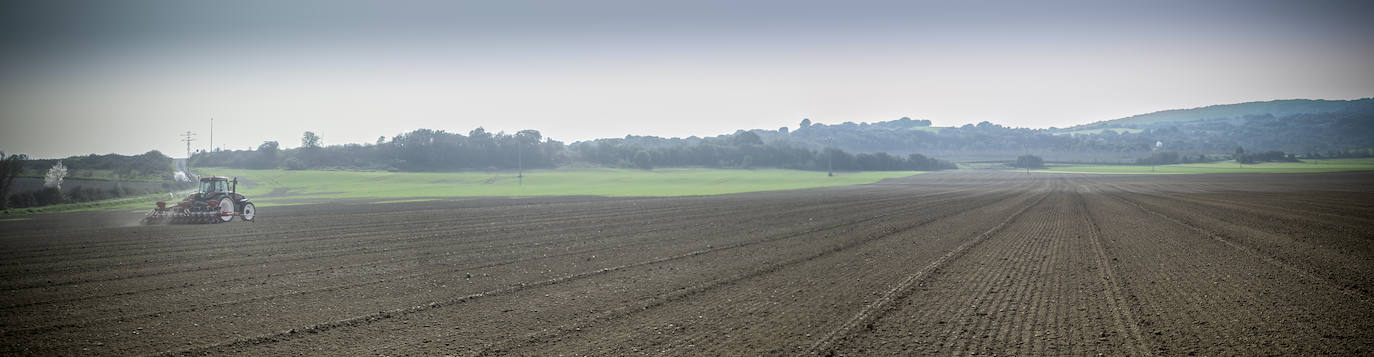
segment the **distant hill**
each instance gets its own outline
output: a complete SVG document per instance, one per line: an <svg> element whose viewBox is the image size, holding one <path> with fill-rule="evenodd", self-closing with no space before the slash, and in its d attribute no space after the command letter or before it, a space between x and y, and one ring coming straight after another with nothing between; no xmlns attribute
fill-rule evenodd
<svg viewBox="0 0 1374 357"><path fill-rule="evenodd" d="M1275 117L1283 117L1300 114L1317 114L1360 111L1367 112L1374 110L1374 97L1355 100L1319 100L1297 99L1217 105L1188 109L1167 110L1137 115L1119 119L1103 121L1080 125L1060 130L1064 132L1106 128L1138 128L1143 124L1153 124L1242 118L1249 116L1258 116L1271 115Z"/></svg>
<svg viewBox="0 0 1374 357"><path fill-rule="evenodd" d="M1229 157L1240 147L1247 151L1281 151L1288 153L1330 156L1367 155L1374 149L1374 97L1356 100L1283 100L1210 106L1201 108L1163 111L1062 129L1041 129L1008 127L989 122L942 128L930 127L927 120L903 119L885 122L828 124L805 122L797 129L783 128L776 130L756 129L751 131L767 143L819 149L829 146L852 152L884 152L901 155L916 153L957 161L1006 161L1027 153L1039 155L1050 161L1063 162L1131 163L1160 152L1169 152L1196 160L1201 155L1209 160Z"/></svg>

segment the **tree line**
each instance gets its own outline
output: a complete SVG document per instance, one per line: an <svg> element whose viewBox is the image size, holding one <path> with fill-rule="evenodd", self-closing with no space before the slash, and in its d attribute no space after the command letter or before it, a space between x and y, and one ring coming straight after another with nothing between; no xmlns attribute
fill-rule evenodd
<svg viewBox="0 0 1374 357"><path fill-rule="evenodd" d="M380 137L375 143L362 144L322 145L322 137L307 131L300 147L284 150L277 141L264 142L255 150L239 150L206 152L194 154L189 162L192 167L226 167L256 169L358 169L400 171L431 171L486 170L525 168L550 168L566 161L563 142L543 137L537 130L523 130L512 134L488 132L478 127L465 135L438 130L420 129L388 138Z"/></svg>
<svg viewBox="0 0 1374 357"><path fill-rule="evenodd" d="M196 153L191 159L190 165L261 169L277 168L294 169L365 169L399 171L502 170L521 168L552 168L565 165L584 164L613 167L649 169L656 167L773 168L812 170L871 171L916 170L924 171L956 168L953 163L917 154L898 156L881 153L852 154L836 148L813 150L781 143L765 144L757 134L747 131L713 137L667 138L648 136L634 136L578 142L571 145L542 136L538 130L524 130L513 133L492 133L478 127L466 135L439 130L421 129L388 138L382 137L373 143L323 146L318 135L308 132L302 138L302 146L286 150L276 141L265 142L255 150L239 150Z"/></svg>
<svg viewBox="0 0 1374 357"><path fill-rule="evenodd" d="M624 138L602 139L575 143L570 150L578 159L606 166L650 168L656 166L691 166L721 168L777 168L807 170L872 171L931 171L957 168L952 162L932 158L919 154L899 156L882 152L852 154L838 148L830 147L819 151L790 145L784 142L765 143L756 133L749 131L738 131L733 134L704 138L664 138L649 136L628 136Z"/></svg>

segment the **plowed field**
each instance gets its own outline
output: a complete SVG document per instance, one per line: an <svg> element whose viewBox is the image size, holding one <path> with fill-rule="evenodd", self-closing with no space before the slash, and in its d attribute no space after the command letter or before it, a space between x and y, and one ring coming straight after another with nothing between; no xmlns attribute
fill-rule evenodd
<svg viewBox="0 0 1374 357"><path fill-rule="evenodd" d="M0 224L0 355L610 355L643 354L698 355L908 355L913 354L1086 355L1374 354L1374 173L1178 176L1110 176L953 172L888 180L870 185L701 197L471 199L379 204L351 201L260 209L258 222L211 225L137 226L138 215L86 213L43 215Z"/></svg>

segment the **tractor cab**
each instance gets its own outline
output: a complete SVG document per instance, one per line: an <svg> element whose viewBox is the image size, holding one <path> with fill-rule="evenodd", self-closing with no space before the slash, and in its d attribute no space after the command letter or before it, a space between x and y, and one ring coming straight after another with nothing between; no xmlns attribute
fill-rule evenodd
<svg viewBox="0 0 1374 357"><path fill-rule="evenodd" d="M236 193L237 179L231 180L226 177L214 176L200 178L199 193L203 196L208 196L221 193Z"/></svg>
<svg viewBox="0 0 1374 357"><path fill-rule="evenodd" d="M230 179L230 178L218 176L206 176L199 179L199 187L198 191L187 198L186 203L194 205L214 205L218 202L211 202L213 201L226 200L240 205L245 201L245 197L237 193L237 178Z"/></svg>

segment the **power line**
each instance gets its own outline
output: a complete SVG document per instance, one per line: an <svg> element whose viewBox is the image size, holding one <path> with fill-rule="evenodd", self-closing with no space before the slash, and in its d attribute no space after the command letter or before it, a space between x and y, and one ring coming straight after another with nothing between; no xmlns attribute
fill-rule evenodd
<svg viewBox="0 0 1374 357"><path fill-rule="evenodd" d="M826 143L827 145L825 149L827 153L827 164L828 170L827 177L833 177L833 157L834 151L830 149L832 141L832 137L826 137Z"/></svg>

